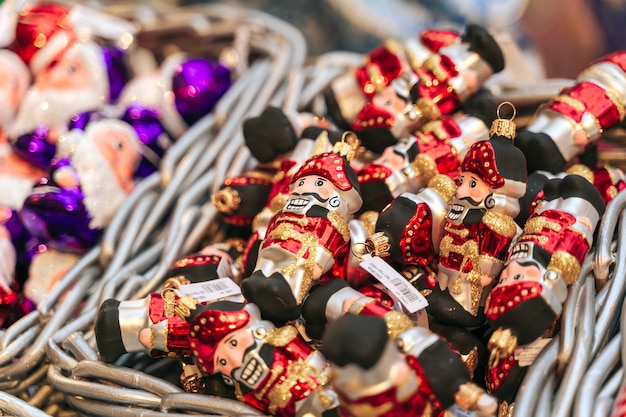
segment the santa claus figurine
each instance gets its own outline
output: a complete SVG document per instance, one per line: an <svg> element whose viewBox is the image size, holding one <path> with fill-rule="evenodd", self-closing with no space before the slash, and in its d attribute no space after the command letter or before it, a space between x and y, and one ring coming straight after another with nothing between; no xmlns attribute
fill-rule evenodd
<svg viewBox="0 0 626 417"><path fill-rule="evenodd" d="M543 336L551 337L552 326L559 317L568 292L568 286L578 279L583 261L593 242L595 230L604 212L605 204L596 188L583 177L576 175L567 175L562 178L552 179L545 184L542 197L513 248L497 284L491 291L486 303L485 314L494 331L489 341L491 356L487 377L487 388L501 400L510 405L532 360L524 351L532 343Z"/></svg>
<svg viewBox="0 0 626 417"><path fill-rule="evenodd" d="M50 265L54 265L58 259L72 258L58 269L65 270L68 264L74 264L79 256L97 243L105 229L135 186L134 174L141 155L138 139L133 129L122 121L112 119L91 123L85 132L75 130L63 137L63 145L69 147L65 157L58 159L55 163L49 177L42 178L27 197L19 214L19 218L31 236L37 239L45 250L35 255L31 264L31 272L26 288L30 288L30 298L38 302L48 293L50 281L55 281L48 273Z"/></svg>
<svg viewBox="0 0 626 417"><path fill-rule="evenodd" d="M361 206L362 200L356 174L349 164L358 143L354 136L347 135L348 140L354 140L352 144L343 141L335 145L334 152L325 152L308 159L291 179L291 191L284 206L270 221L265 238L260 246L255 270L250 277L242 281L242 291L247 300L258 305L265 319L281 322L295 319L300 315L301 305L311 287L319 282L323 275L343 265L343 260L349 252L350 233L348 223L352 216Z"/></svg>
<svg viewBox="0 0 626 417"><path fill-rule="evenodd" d="M483 305L489 289L502 269L510 246L519 231L513 219L520 212L519 199L525 194L527 177L525 156L512 144L515 134L515 124L512 120L497 119L492 126L490 140L478 142L471 146L461 165L458 186L444 226L444 234L441 240L437 277L438 284L427 297L429 301L429 311L437 320L447 324L463 327L479 326L484 323Z"/></svg>
<svg viewBox="0 0 626 417"><path fill-rule="evenodd" d="M21 102L30 84L31 78L29 70L19 56L9 50L0 50L0 185L3 191L0 197L0 206L12 209L19 209L35 182L45 175L45 171L34 166L14 153L8 141L8 135Z"/></svg>
<svg viewBox="0 0 626 417"><path fill-rule="evenodd" d="M387 324L379 317L360 315L346 315L328 327L322 345L322 352L329 361L332 369L332 383L340 397L342 408L346 416L440 416L447 409L456 404L466 410L475 411L478 416L495 416L497 402L481 388L471 382L467 369L459 356L440 337L423 327L398 328L396 335L389 335Z"/></svg>
<svg viewBox="0 0 626 417"><path fill-rule="evenodd" d="M37 167L47 169L55 156L57 143L60 135L66 131L72 116L77 113L96 110L116 101L124 85L129 80L129 72L125 59L125 52L116 47L101 46L92 40L77 40L71 30L54 33L45 47L38 51L29 63L34 76L34 81L24 97L10 133L10 138L14 151Z"/></svg>
<svg viewBox="0 0 626 417"><path fill-rule="evenodd" d="M534 118L518 136L515 144L527 155L529 171L542 170L557 173L564 171L567 164L594 144L606 129L616 125L624 119L626 94L626 52L617 52L598 59L578 75L575 85L566 89L540 108Z"/></svg>

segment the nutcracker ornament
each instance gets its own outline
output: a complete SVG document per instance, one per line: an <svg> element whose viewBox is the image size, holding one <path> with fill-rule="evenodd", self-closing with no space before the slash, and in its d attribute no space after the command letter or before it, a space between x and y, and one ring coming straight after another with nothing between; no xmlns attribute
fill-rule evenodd
<svg viewBox="0 0 626 417"><path fill-rule="evenodd" d="M424 268L430 266L439 252L440 243L444 233L443 227L457 187L453 180L448 176L439 174L431 179L426 187L416 193L403 193L382 210L376 222L375 232L379 237L375 239L369 239L370 246L376 250L379 245L388 245L389 249L388 254L390 261L395 265L399 267L410 265Z"/></svg>
<svg viewBox="0 0 626 417"><path fill-rule="evenodd" d="M486 303L485 314L494 331L489 340L488 347L491 353L487 375L487 388L498 398L509 405L513 402L522 380L532 360L520 358L524 349L543 337L552 337L551 331L560 314L567 296L568 286L577 280L585 256L593 244L595 230L604 212L605 204L597 189L588 181L580 176L572 174L549 180L544 186L542 199L528 220L511 253L495 287L491 291Z"/></svg>
<svg viewBox="0 0 626 417"><path fill-rule="evenodd" d="M441 240L437 278L438 283L427 297L429 301L429 313L442 323L467 328L484 324L484 302L490 288L502 268L510 246L519 231L513 219L519 212L520 208L518 199L525 194L527 175L525 158L521 151L514 147L515 125L513 121L499 118L493 122L489 141L478 142L471 146L461 165L458 187L444 226L444 234Z"/></svg>
<svg viewBox="0 0 626 417"><path fill-rule="evenodd" d="M322 352L331 364L333 385L339 396L345 416L439 416L455 404L469 411L475 411L477 416L495 416L497 402L481 388L471 382L468 371L458 355L439 337L424 327L409 327L398 330L398 334L393 336L388 333L386 323L379 317L356 315L346 315L328 327L323 341Z"/></svg>
<svg viewBox="0 0 626 417"><path fill-rule="evenodd" d="M100 351L107 361L114 361L120 354L133 350L149 351L154 356L168 355L181 357L189 356L203 377L221 373L225 382L234 388L237 399L269 415L278 416L302 416L307 415L338 416L338 399L332 388L328 385L329 373L328 366L319 351L314 350L302 340L295 327L289 325L278 328L271 323L261 319L259 310L254 304L223 300L201 305L189 296L179 298L170 291L161 294L153 294L146 300L118 302L110 299L101 307L96 325L96 335Z"/></svg>
<svg viewBox="0 0 626 417"><path fill-rule="evenodd" d="M479 118L459 112L455 115L426 123L423 127L402 138L394 145L385 148L379 158L366 165L357 173L364 198L364 203L361 211L373 210L380 211L394 198L404 192L416 193L425 186L432 177L438 174L445 174L456 180L461 162L472 144L489 138L489 132L484 122Z"/></svg>
<svg viewBox="0 0 626 417"><path fill-rule="evenodd" d="M125 353L134 352L145 352L154 357L167 356L183 356L191 354L188 345L189 324L174 312L174 306L180 304L179 309L187 302L175 292L187 284L206 283L221 278L220 274L224 261L228 262L231 255L223 251L212 251L208 254L201 251L183 257L175 262L168 270L164 277L164 283L162 293L153 293L141 300L128 300L120 301L113 299L106 300L99 309L95 330L99 351L105 362L114 362ZM221 298L236 302L244 302L240 293ZM189 305L195 306L195 301Z"/></svg>
<svg viewBox="0 0 626 417"><path fill-rule="evenodd" d="M382 93L397 78L406 73L419 72L425 67L432 69L438 67L438 61L442 59L449 64L453 61L461 67L470 68L469 62L473 57L465 56L471 51L477 53L492 65L494 72L499 72L503 65L503 59L499 48L491 36L481 27L470 24L462 35L453 31L433 29L424 30L417 39L410 39L402 43L394 40L389 40L365 56L363 65L335 79L325 93L325 98L330 118L342 128L349 129L363 107L377 95ZM439 78L432 83L433 86L444 81L443 71L436 70Z"/></svg>
<svg viewBox="0 0 626 417"><path fill-rule="evenodd" d="M337 143L331 152L325 152L306 160L291 181L291 192L284 206L271 220L264 239L260 246L255 270L250 277L242 281L242 292L247 300L258 305L264 318L279 323L295 319L300 315L302 302L313 285L319 283L323 275L330 272L340 274L339 270L349 251L350 235L348 223L352 216L361 206L362 200L356 174L348 162L354 155L358 140L349 133L344 136L345 141Z"/></svg>
<svg viewBox="0 0 626 417"><path fill-rule="evenodd" d="M620 123L624 118L625 111L624 104L626 97L626 52L617 52L598 59L580 73L574 86L568 88L539 108L534 118L518 136L515 143L527 157L529 171L544 170L555 174L564 171L568 164L590 147L594 145L605 130Z"/></svg>

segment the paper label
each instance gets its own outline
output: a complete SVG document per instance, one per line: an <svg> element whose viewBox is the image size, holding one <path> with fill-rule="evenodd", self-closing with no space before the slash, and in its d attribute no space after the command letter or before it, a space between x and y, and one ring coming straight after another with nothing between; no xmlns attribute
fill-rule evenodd
<svg viewBox="0 0 626 417"><path fill-rule="evenodd" d="M240 295L241 291L240 287L230 278L226 277L204 282L182 285L179 289L175 290L176 294L180 297L187 295L191 296L200 303L204 303L231 296Z"/></svg>
<svg viewBox="0 0 626 417"><path fill-rule="evenodd" d="M396 297L408 312L413 313L426 307L428 303L424 296L414 287L399 273L383 260L379 257L373 257L369 254L364 254L360 266L377 279Z"/></svg>
<svg viewBox="0 0 626 417"><path fill-rule="evenodd" d="M552 339L550 338L542 338L534 341L525 345L515 348L514 352L514 356L517 361L520 367L526 367L531 365L543 349Z"/></svg>

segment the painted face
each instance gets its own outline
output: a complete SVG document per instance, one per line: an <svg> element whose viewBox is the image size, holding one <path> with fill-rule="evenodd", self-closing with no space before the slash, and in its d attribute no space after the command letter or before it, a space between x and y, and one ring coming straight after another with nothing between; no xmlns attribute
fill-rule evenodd
<svg viewBox="0 0 626 417"><path fill-rule="evenodd" d="M385 110L395 115L400 114L407 105L407 101L397 95L395 89L391 86L387 86L380 92L382 93L376 95L372 98L372 102L375 106Z"/></svg>
<svg viewBox="0 0 626 417"><path fill-rule="evenodd" d="M138 163L139 155L136 148L131 142L134 138L129 136L126 132L116 129L100 129L93 134L94 141L100 153L106 161L110 164L116 179L122 188L129 192L134 186L134 182L132 181L134 170Z"/></svg>
<svg viewBox="0 0 626 417"><path fill-rule="evenodd" d="M501 273L497 286L500 287L510 285L524 281L528 281L541 282L545 272L545 269L540 267L538 264L530 263L523 265L515 261L508 264Z"/></svg>
<svg viewBox="0 0 626 417"><path fill-rule="evenodd" d="M308 175L300 178L293 183L293 187L291 193L285 206L284 211L300 213L304 213L314 205L318 205L330 209L336 209L341 205L341 201L338 196L334 185L331 181L323 177L315 175Z"/></svg>
<svg viewBox="0 0 626 417"><path fill-rule="evenodd" d="M228 377L232 377L232 372L236 369L242 366L247 349L254 345L254 339L251 332L246 329L240 329L231 333L219 342L215 351L214 362L215 370Z"/></svg>
<svg viewBox="0 0 626 417"><path fill-rule="evenodd" d="M401 170L405 169L408 165L408 161L406 160L405 156L399 153L392 147L387 147L383 152L378 159L377 159L372 163L387 167L393 170Z"/></svg>
<svg viewBox="0 0 626 417"><path fill-rule="evenodd" d="M52 63L42 71L38 73L35 79L35 83L41 90L56 89L64 90L89 87L91 85L92 79L88 69L76 48L71 48L64 54L60 60Z"/></svg>
<svg viewBox="0 0 626 417"><path fill-rule="evenodd" d="M481 179L477 175L470 172L463 172L459 177L459 185L456 191L452 206L448 214L448 219L456 224L471 222L475 222L472 215L466 220L468 214L473 213L483 212L493 207L492 200L489 198L492 193L488 185Z"/></svg>

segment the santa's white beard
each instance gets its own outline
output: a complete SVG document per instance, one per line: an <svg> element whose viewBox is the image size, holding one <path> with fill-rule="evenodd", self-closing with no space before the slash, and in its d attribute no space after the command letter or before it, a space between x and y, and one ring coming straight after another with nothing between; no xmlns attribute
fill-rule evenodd
<svg viewBox="0 0 626 417"><path fill-rule="evenodd" d="M7 132L15 116L16 109L10 103L9 92L5 90L0 89L0 132Z"/></svg>
<svg viewBox="0 0 626 417"><path fill-rule="evenodd" d="M90 228L104 228L109 225L112 219L128 195L118 182L109 162L104 158L91 138L86 136L77 140L71 157L72 165L76 169L81 188L85 196L84 201L86 207L92 218Z"/></svg>
<svg viewBox="0 0 626 417"><path fill-rule="evenodd" d="M94 88L84 88L68 90L50 89L41 90L34 84L28 91L21 102L15 121L11 128L10 133L13 137L31 132L37 127L43 125L50 127L67 124L73 114L97 109L105 103L103 97L96 92Z"/></svg>

